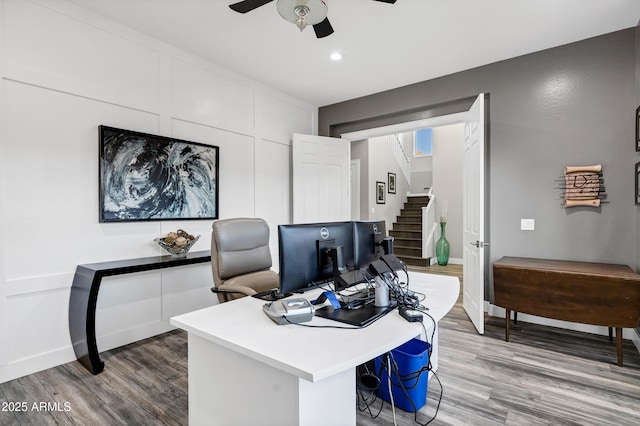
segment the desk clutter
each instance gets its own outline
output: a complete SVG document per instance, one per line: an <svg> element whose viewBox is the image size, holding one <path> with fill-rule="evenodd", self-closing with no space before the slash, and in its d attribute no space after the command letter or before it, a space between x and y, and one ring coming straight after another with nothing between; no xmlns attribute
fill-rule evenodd
<svg viewBox="0 0 640 426"><path fill-rule="evenodd" d="M308 300L303 298L295 298L297 299L279 300L268 303L263 305L263 310L267 316L277 324L281 325L288 324L295 324L309 321L313 318L315 310Z"/></svg>
<svg viewBox="0 0 640 426"><path fill-rule="evenodd" d="M327 288L315 299L311 301L304 298L287 299L294 293L280 293L278 289L254 295L254 297L270 301L262 306L264 313L278 325L297 324L310 321L315 315L356 327L365 327L398 307L401 316L410 322L422 321L422 314L418 311L428 309L421 305L423 298L408 289L408 277L405 264L392 254L385 254L365 267L355 271L348 271L335 276L321 288ZM404 272L406 277L405 282L400 281L398 272ZM354 291L356 284L363 284Z"/></svg>

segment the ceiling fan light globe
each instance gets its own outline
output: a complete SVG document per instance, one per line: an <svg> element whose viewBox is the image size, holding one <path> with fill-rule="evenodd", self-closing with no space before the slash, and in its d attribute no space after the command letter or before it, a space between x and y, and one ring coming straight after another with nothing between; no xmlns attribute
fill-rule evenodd
<svg viewBox="0 0 640 426"><path fill-rule="evenodd" d="M299 27L298 20L302 17L304 21L304 27L317 24L323 21L327 16L327 6L323 0L278 0L277 5L278 12L283 18ZM305 15L299 15L302 11ZM298 7L303 6L303 8Z"/></svg>

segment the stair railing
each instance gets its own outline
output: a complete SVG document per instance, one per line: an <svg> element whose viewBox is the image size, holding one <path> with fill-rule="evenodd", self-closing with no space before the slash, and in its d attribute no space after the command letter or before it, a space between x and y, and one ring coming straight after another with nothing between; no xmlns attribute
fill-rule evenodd
<svg viewBox="0 0 640 426"><path fill-rule="evenodd" d="M405 177L409 183L411 182L410 175L410 161L409 157L406 152L398 135L395 134L387 136L388 144L397 162Z"/></svg>
<svg viewBox="0 0 640 426"><path fill-rule="evenodd" d="M435 196L433 193L433 188L432 186L427 194L429 198L428 205L422 208L422 257L426 259L435 257L435 240L437 228L437 224L435 218Z"/></svg>

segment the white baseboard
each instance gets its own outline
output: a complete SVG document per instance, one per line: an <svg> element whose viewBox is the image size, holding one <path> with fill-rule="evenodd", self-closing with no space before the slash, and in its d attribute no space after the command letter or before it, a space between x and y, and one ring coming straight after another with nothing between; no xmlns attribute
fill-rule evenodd
<svg viewBox="0 0 640 426"><path fill-rule="evenodd" d="M64 348L26 358L0 366L0 384L25 376L70 362L76 359L72 346L70 346Z"/></svg>
<svg viewBox="0 0 640 426"><path fill-rule="evenodd" d="M0 383L4 383L28 375L77 360L72 345L68 346L52 351L35 355L31 357L17 360L5 365L0 365ZM103 336L98 336L97 340L99 352L103 352L109 350L173 330L175 327L163 322L155 322ZM109 368L107 364L104 368Z"/></svg>
<svg viewBox="0 0 640 426"><path fill-rule="evenodd" d="M632 340L635 346L639 353L640 353L640 335L637 329L634 329L631 340Z"/></svg>

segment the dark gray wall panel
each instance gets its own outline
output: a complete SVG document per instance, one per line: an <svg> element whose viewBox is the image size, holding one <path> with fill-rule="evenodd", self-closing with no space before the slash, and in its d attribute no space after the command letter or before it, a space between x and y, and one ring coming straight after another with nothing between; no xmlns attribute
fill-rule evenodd
<svg viewBox="0 0 640 426"><path fill-rule="evenodd" d="M633 117L637 102L636 65L636 29L632 28L563 46L527 55L381 93L319 108L319 130L322 135L337 135L345 130L352 131L426 117L442 112L451 113L467 109L476 95L481 92L489 94L488 176L489 256L491 263L504 255L616 263L636 266L635 244L636 210L633 197L634 185L633 170L635 161ZM587 165L602 163L609 203L598 209L584 207L564 209L557 181L566 165ZM535 218L536 231L520 231L520 218ZM488 269L487 282L489 292L490 273Z"/></svg>

